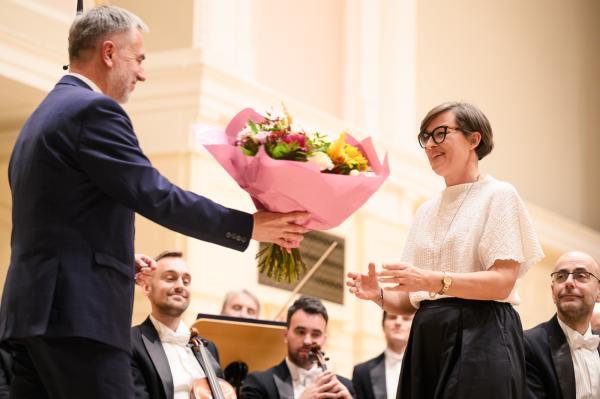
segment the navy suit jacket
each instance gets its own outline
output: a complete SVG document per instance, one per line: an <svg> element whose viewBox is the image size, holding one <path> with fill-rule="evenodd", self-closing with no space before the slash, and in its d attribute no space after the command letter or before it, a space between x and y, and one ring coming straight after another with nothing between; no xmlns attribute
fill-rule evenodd
<svg viewBox="0 0 600 399"><path fill-rule="evenodd" d="M552 319L524 332L524 341L527 377L527 399L575 399L576 393L574 368L569 345L555 315ZM600 357L600 347L598 351Z"/></svg>
<svg viewBox="0 0 600 399"><path fill-rule="evenodd" d="M157 331L148 317L142 324L135 326L131 329L132 349L132 368L136 399L173 399L174 393L173 378L168 361ZM210 354L212 363L212 367L218 377L223 378L223 374L219 364L219 356L218 351L213 342L207 341L207 348ZM194 353L203 370L206 370L206 366L200 356Z"/></svg>
<svg viewBox="0 0 600 399"><path fill-rule="evenodd" d="M140 148L129 117L118 103L105 95L95 92L78 78L68 75L63 77L26 122L17 139L9 164L9 179L12 195L12 221L11 258L0 309L0 340L36 336L89 338L129 351L134 282L134 216L136 212L157 223L183 234L238 250L245 250L251 237L253 223L252 215L223 207L207 199L173 185L153 167Z"/></svg>
<svg viewBox="0 0 600 399"><path fill-rule="evenodd" d="M387 399L387 390L385 370L385 354L381 353L380 355L363 363L356 365L353 370L352 383L356 391L356 395L357 399Z"/></svg>
<svg viewBox="0 0 600 399"><path fill-rule="evenodd" d="M242 386L240 398L243 399L294 399L292 378L286 363L284 359L280 364L262 372L254 372L249 374L244 381ZM345 385L353 398L357 396L350 380L338 375L337 377L341 383Z"/></svg>

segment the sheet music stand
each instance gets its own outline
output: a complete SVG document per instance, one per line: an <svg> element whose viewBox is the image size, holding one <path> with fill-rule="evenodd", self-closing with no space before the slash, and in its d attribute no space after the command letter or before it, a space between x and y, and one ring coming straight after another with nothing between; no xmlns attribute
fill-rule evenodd
<svg viewBox="0 0 600 399"><path fill-rule="evenodd" d="M287 349L283 339L283 333L286 323L266 320L257 320L210 314L199 313L193 325L201 336L214 342L219 352L222 368L235 361L240 361L247 364L249 372L265 370L281 362L287 354Z"/></svg>

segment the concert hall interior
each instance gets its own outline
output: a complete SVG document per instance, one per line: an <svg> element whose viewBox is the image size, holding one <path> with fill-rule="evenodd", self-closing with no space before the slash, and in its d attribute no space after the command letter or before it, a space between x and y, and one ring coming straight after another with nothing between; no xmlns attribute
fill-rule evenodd
<svg viewBox="0 0 600 399"><path fill-rule="evenodd" d="M284 105L301 125L331 134L347 131L359 138L371 136L381 157L388 152L391 175L365 205L338 227L327 232L344 239L343 270L365 272L370 261L380 264L398 261L416 208L444 188L444 181L432 171L417 138L421 118L434 106L450 99L478 104L494 126L495 150L479 164L483 173L513 183L526 204L546 256L518 282L521 302L516 308L526 329L549 319L556 311L550 292L550 273L559 254L577 249L600 259L600 132L600 23L600 2L594 0L551 2L543 0L473 1L304 0L300 1L260 0L236 1L190 0L85 0L84 9L105 3L123 7L140 16L151 29L145 36L147 82L140 82L124 108L130 116L142 148L153 164L173 182L229 207L254 212L254 203L197 140L195 126L201 124L222 127L240 110L250 106L259 112ZM0 281L3 285L10 257L11 197L7 175L8 162L17 134L30 114L63 74L62 66L68 63L66 40L75 9L75 0L4 0L0 2L0 240ZM165 250L182 251L193 275L191 303L183 319L190 326L199 312L219 314L226 291L247 289L260 299L260 319L273 319L289 297L291 291L260 283L255 257L259 245L254 240L245 252L238 252L172 232L138 215L136 219L136 252L154 256ZM325 351L335 372L350 378L353 365L377 355L385 348L379 306L356 298L343 286L342 303L324 301L329 314ZM142 323L151 308L140 288L136 286L133 324Z"/></svg>

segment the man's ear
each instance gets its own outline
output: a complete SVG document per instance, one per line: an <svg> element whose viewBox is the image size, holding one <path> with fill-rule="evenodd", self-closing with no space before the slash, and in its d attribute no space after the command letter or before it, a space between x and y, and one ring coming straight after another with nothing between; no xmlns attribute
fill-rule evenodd
<svg viewBox="0 0 600 399"><path fill-rule="evenodd" d="M288 333L289 331L287 327L285 328L284 328L282 333L284 338L284 343L288 344L287 343L287 339Z"/></svg>
<svg viewBox="0 0 600 399"><path fill-rule="evenodd" d="M108 67L112 68L114 65L113 57L116 51L116 47L113 41L109 40L108 40L101 42L101 58L104 64L105 63Z"/></svg>
<svg viewBox="0 0 600 399"><path fill-rule="evenodd" d="M149 284L147 283L143 283L141 287L144 294L145 295L148 297L151 292L151 288Z"/></svg>
<svg viewBox="0 0 600 399"><path fill-rule="evenodd" d="M469 137L469 140L473 149L477 148L477 147L481 141L481 133L476 131L477 132L473 132Z"/></svg>

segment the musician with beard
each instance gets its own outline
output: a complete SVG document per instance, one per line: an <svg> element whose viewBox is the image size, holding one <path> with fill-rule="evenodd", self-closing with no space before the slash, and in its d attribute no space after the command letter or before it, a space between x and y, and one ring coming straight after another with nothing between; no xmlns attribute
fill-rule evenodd
<svg viewBox="0 0 600 399"><path fill-rule="evenodd" d="M189 399L190 391L194 380L205 377L205 363L187 345L190 339L190 330L182 320L182 314L189 307L191 276L181 252L164 252L156 258L156 269L151 276L146 278L141 285L151 304L152 312L143 323L132 328L132 368L136 399ZM217 371L217 375L222 376L218 360L218 352L214 344L209 341L207 348L210 353L212 367Z"/></svg>
<svg viewBox="0 0 600 399"><path fill-rule="evenodd" d="M242 387L241 399L298 399L339 398L348 399L356 397L351 381L330 371L324 371L314 363L309 355L311 346L316 343L320 348L324 345L326 338L326 329L328 318L327 310L319 299L308 297L301 297L288 309L287 318L287 326L284 332L284 337L287 348L287 356L280 364L262 372L255 372L248 375Z"/></svg>

